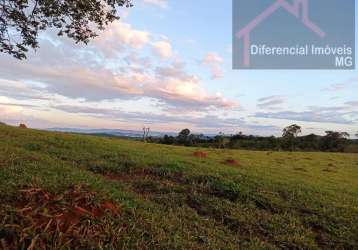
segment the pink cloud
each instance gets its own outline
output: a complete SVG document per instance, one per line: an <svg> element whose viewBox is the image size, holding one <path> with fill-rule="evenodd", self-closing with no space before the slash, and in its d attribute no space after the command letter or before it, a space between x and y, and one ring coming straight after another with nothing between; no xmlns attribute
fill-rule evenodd
<svg viewBox="0 0 358 250"><path fill-rule="evenodd" d="M151 41L151 36L149 32L134 29L131 25L121 22L116 22L88 47L74 45L54 36L50 39L59 39L60 46L49 40L43 40L40 51L30 54L28 60L21 62L5 56L0 58L0 75L3 79L19 81L30 80L39 82L44 84L44 90L48 94L57 94L71 98L81 98L92 101L123 99L154 98L168 107L174 107L206 110L215 108L226 109L239 105L237 103L227 100L222 96L210 94L201 83L200 77L187 71L184 63L177 59L158 62L157 58L150 56L143 56L141 48L147 45L153 46L153 48L161 58L168 58L172 56L172 45L164 38L158 42ZM222 63L222 59L215 54L208 54L204 61L208 64L217 64ZM115 53L119 59L107 64L108 57L97 57L102 53L110 53L109 60ZM161 66L152 67L156 63Z"/></svg>
<svg viewBox="0 0 358 250"><path fill-rule="evenodd" d="M172 56L173 52L172 49L172 45L167 41L157 41L159 42L155 42L152 44L153 52L157 55L162 59L168 59Z"/></svg>
<svg viewBox="0 0 358 250"><path fill-rule="evenodd" d="M222 64L224 62L223 58L216 53L212 52L210 52L204 57L203 62L203 64L207 65L218 64Z"/></svg>
<svg viewBox="0 0 358 250"><path fill-rule="evenodd" d="M209 69L211 73L211 78L214 79L218 79L223 77L224 75L223 76L222 64L224 63L224 59L216 53L212 52L209 52L203 59L201 63L205 66L207 66Z"/></svg>
<svg viewBox="0 0 358 250"><path fill-rule="evenodd" d="M110 56L124 50L125 47L129 47L133 49L141 49L150 42L150 32L135 29L129 24L119 21L113 23L108 27L94 40L93 45L98 49L102 51L106 56Z"/></svg>
<svg viewBox="0 0 358 250"><path fill-rule="evenodd" d="M226 99L219 95L209 95L197 82L193 81L185 81L178 79L171 79L162 87L160 87L156 90L159 95L168 99L175 103L180 102L188 108L192 107L194 109L200 108L201 109L222 108L227 109L237 107L240 105L236 102L230 101Z"/></svg>

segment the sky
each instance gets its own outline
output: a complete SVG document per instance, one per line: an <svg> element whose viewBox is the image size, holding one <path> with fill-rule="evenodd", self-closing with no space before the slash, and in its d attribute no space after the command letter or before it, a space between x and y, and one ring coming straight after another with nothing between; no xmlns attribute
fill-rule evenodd
<svg viewBox="0 0 358 250"><path fill-rule="evenodd" d="M88 45L75 44L67 38L57 37L55 31L48 30L40 35L40 48L29 53L26 60L20 61L4 54L0 55L0 121L13 125L24 123L33 128L101 128L141 130L143 126L150 127L152 131L175 132L187 127L194 133L220 133L233 134L241 131L245 133L265 136L280 135L284 127L294 123L301 125L305 134L324 134L326 130L345 131L353 136L358 130L358 70L343 71L335 70L232 70L232 0L215 1L195 0L134 0L134 8L120 10L122 19L112 24Z"/></svg>

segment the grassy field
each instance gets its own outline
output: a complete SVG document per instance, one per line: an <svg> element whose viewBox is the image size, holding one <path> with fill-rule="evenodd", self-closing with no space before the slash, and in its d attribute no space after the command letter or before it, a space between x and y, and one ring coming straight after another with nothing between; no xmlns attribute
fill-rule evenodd
<svg viewBox="0 0 358 250"><path fill-rule="evenodd" d="M57 133L16 128L0 125L0 249L111 249L358 249L358 154L260 152L229 150L200 149L148 144L134 141ZM199 157L193 154L199 150Z"/></svg>

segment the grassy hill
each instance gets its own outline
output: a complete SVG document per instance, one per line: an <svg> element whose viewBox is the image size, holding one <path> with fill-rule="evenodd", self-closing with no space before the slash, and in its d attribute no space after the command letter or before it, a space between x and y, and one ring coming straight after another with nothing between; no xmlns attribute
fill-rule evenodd
<svg viewBox="0 0 358 250"><path fill-rule="evenodd" d="M0 125L0 248L17 249L70 249L285 249L358 249L358 154L263 152L205 149L193 156L198 149L150 144L126 140L48 132L16 128Z"/></svg>

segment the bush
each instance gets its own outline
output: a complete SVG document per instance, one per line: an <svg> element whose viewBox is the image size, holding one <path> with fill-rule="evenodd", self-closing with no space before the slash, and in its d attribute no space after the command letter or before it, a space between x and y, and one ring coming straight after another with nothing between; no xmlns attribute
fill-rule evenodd
<svg viewBox="0 0 358 250"><path fill-rule="evenodd" d="M358 144L349 144L351 145L347 145L344 149L344 152L347 153L358 153Z"/></svg>

